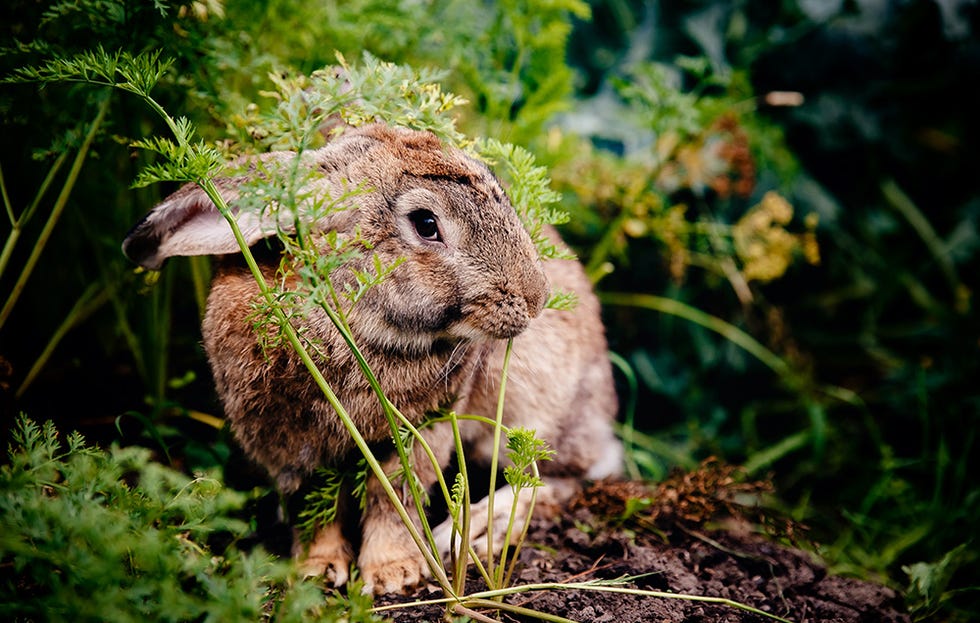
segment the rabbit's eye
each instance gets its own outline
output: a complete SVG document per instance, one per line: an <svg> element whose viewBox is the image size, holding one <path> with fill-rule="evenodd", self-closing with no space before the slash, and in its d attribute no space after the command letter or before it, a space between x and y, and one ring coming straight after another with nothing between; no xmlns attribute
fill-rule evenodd
<svg viewBox="0 0 980 623"><path fill-rule="evenodd" d="M425 240L432 241L443 241L439 229L437 220L434 214L428 210L421 209L413 211L409 214L409 218L413 224L419 237Z"/></svg>

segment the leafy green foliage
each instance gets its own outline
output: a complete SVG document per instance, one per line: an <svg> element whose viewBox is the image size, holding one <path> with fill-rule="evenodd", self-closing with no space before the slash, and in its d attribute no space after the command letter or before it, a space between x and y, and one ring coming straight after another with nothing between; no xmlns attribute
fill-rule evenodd
<svg viewBox="0 0 980 623"><path fill-rule="evenodd" d="M39 65L18 68L8 77L4 78L4 82L75 82L114 87L141 96L150 92L174 63L173 59L161 60L163 50L157 50L144 54L132 54L123 50L108 52L100 46L94 50L82 52L70 58L57 57L49 59Z"/></svg>
<svg viewBox="0 0 980 623"><path fill-rule="evenodd" d="M919 620L937 613L944 604L949 601L952 595L947 590L954 574L960 566L974 558L976 554L970 551L969 544L964 543L947 553L935 563L920 562L902 567L910 582L906 597L911 612Z"/></svg>
<svg viewBox="0 0 980 623"><path fill-rule="evenodd" d="M459 10L465 5L470 13L465 19L466 26L455 36L459 38L459 71L472 91L485 125L485 133L504 141L527 140L535 136L549 118L568 107L573 83L573 72L564 61L564 53L571 31L570 17L586 18L589 14L588 5L580 0L534 0L527 2L507 0L497 3L477 3L455 2L453 8Z"/></svg>
<svg viewBox="0 0 980 623"><path fill-rule="evenodd" d="M225 487L215 475L202 475L191 478L151 461L148 450L137 448L102 450L90 446L75 432L61 442L51 422L40 426L23 417L14 431L7 464L0 468L0 560L7 570L0 585L0 612L6 618L61 618L77 620L189 620L254 621L268 616L283 621L307 620L322 599L314 584L297 583L285 589L291 568L258 550L247 553L230 546L224 551L211 551L208 541L220 536L238 538L248 532L248 524L234 517L246 500L245 495Z"/></svg>
<svg viewBox="0 0 980 623"><path fill-rule="evenodd" d="M354 127L378 121L419 130L427 130L455 144L462 144L465 140L449 113L466 101L462 98L442 90L439 82L446 73L383 62L365 51L359 64L351 64L339 53L336 58L337 64L313 72L309 75L271 76L275 90L262 93L275 103L275 108L264 112L260 104L250 104L236 120L236 128L242 141L259 143L262 152L268 149L286 149L299 152L316 146L323 138L320 133L323 126L333 116Z"/></svg>
<svg viewBox="0 0 980 623"><path fill-rule="evenodd" d="M318 484L305 495L303 507L297 517L296 526L301 532L303 542L311 542L317 529L336 520L342 498L352 498L358 502L359 508L363 509L366 502L366 482L369 471L366 461L359 460L354 468L344 469L337 467L321 467L316 470L315 480Z"/></svg>

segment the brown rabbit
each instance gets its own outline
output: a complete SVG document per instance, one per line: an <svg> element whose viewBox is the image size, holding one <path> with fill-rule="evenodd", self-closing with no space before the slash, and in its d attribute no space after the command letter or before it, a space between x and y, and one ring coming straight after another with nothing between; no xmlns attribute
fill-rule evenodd
<svg viewBox="0 0 980 623"><path fill-rule="evenodd" d="M429 133L372 125L349 131L319 150L304 153L298 165L317 174L306 186L311 193L342 195L345 188L362 187L349 209L319 216L313 224L318 231L357 232L385 264L405 259L386 280L368 290L349 315L353 336L389 399L415 424L430 412L446 405L460 412L494 416L506 338L515 338L506 396L505 425L532 428L556 451L554 460L540 465L547 484L539 495L556 502L569 496L577 479L606 477L620 470L621 449L611 430L616 401L598 303L579 263L565 260L542 261L498 182L485 165L442 143ZM228 256L217 265L203 325L204 344L231 429L248 456L267 469L284 498L294 494L318 466L354 461L357 452L352 440L294 352L286 347L263 352L252 327L258 286L239 258ZM170 255L232 254L238 249L226 222L199 188L188 184L158 206L127 236L122 249L132 260L155 270ZM429 571L376 478L368 479L366 507L361 518L357 562L368 591L389 592L417 584ZM383 464L388 474L400 465L390 448L391 434L380 405L345 343L322 310L314 310L301 322L307 334L318 343L317 364L368 442L387 454ZM346 581L354 551L339 522L321 528L306 552L306 566L339 586ZM492 448L492 427L464 421L467 461L489 464ZM271 164L296 164L294 154L280 152L264 155L251 172L217 182L224 198L234 205L240 182ZM241 210L236 217L250 245L274 233L275 218ZM449 426L436 425L423 431L443 468L455 449ZM580 301L573 311L541 310L549 293L549 287L575 293ZM488 521L485 502L475 505L472 533L478 537L491 525L506 526L505 515ZM415 443L413 462L423 486L435 483L433 467ZM277 256L261 263L267 281L274 282L279 261ZM446 525L435 531L442 548L448 548L451 530ZM349 282L352 274L347 267L331 275L336 284ZM502 513L510 508L504 499L494 507Z"/></svg>

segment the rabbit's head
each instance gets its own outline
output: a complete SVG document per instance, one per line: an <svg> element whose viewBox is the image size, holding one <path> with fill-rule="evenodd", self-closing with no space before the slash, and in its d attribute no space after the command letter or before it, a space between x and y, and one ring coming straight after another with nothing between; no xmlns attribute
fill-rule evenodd
<svg viewBox="0 0 980 623"><path fill-rule="evenodd" d="M384 282L370 289L354 309L358 338L388 350L423 350L439 340L506 338L517 336L541 310L549 289L535 248L499 183L487 167L457 149L443 146L433 134L374 125L349 131L323 148L305 153L297 163L294 153L277 152L238 164L247 172L216 180L220 193L231 206L248 245L305 221L316 231L358 234L370 251L333 277L342 283L353 275L353 270L369 270L375 254L385 264L403 260ZM137 224L122 245L127 257L154 270L169 256L223 254L239 251L230 227L201 189L190 184L174 193ZM298 215L235 208L241 184L272 169L288 170L293 165L312 174L302 191L311 206L327 197L346 197L347 210L304 210Z"/></svg>

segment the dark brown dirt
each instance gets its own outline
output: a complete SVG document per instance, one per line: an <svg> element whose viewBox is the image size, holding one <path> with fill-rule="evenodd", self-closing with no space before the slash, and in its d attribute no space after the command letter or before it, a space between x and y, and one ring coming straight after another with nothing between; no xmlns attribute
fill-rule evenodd
<svg viewBox="0 0 980 623"><path fill-rule="evenodd" d="M702 504L688 482L663 485L654 493L631 483L604 483L589 489L567 509L550 518L535 519L520 561L514 584L561 583L634 577L626 586L648 590L732 600L797 623L908 622L900 597L889 588L830 574L814 557L799 549L778 544L771 538L751 531L744 517L719 520L727 527L710 530L694 525ZM728 605L683 599L561 589L515 595L508 602L581 622L629 623L633 622L692 623L698 621L745 623L775 620ZM442 607L413 607L388 614L397 622L440 621L444 613ZM648 493L670 506L649 505L626 521L609 521L609 516L622 517L622 502ZM434 597L430 587L412 596L388 599L392 601L411 601ZM493 619L508 621L534 620L490 611L481 611ZM469 591L483 589L482 582L472 581Z"/></svg>

